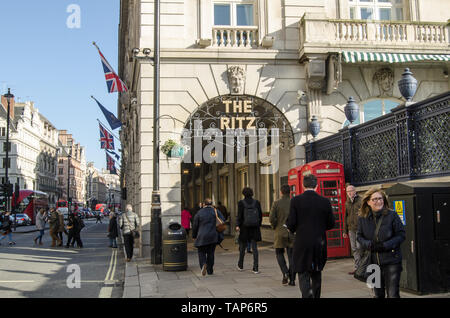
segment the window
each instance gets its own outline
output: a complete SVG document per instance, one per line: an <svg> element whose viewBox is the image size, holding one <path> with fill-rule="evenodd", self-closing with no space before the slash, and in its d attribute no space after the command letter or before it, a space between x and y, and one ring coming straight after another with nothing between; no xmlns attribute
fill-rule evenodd
<svg viewBox="0 0 450 318"><path fill-rule="evenodd" d="M394 108L399 105L399 102L387 99L376 99L374 100L366 101L359 104L359 116L353 124L355 125L369 121L376 118L389 113ZM347 119L342 126L348 126L350 123Z"/></svg>
<svg viewBox="0 0 450 318"><path fill-rule="evenodd" d="M60 175L64 174L64 169L63 168L59 168L59 173Z"/></svg>
<svg viewBox="0 0 450 318"><path fill-rule="evenodd" d="M398 21L403 20L403 0L349 0L350 10L350 18L353 19L371 20Z"/></svg>
<svg viewBox="0 0 450 318"><path fill-rule="evenodd" d="M253 1L241 1L237 0L235 1L226 1L214 3L214 25L219 26L253 26L255 20L254 13L255 15Z"/></svg>
<svg viewBox="0 0 450 318"><path fill-rule="evenodd" d="M7 144L5 141L3 144L3 152L6 152L7 150ZM8 152L11 152L11 142L8 142Z"/></svg>
<svg viewBox="0 0 450 318"><path fill-rule="evenodd" d="M6 136L6 127L1 127L0 131L0 135L2 136Z"/></svg>
<svg viewBox="0 0 450 318"><path fill-rule="evenodd" d="M11 158L8 158L8 169L11 168ZM3 158L3 168L6 168L6 158Z"/></svg>

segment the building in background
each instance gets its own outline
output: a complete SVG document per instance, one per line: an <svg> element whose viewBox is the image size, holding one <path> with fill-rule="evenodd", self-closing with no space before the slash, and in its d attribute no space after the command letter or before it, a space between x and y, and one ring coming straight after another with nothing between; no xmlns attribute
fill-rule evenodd
<svg viewBox="0 0 450 318"><path fill-rule="evenodd" d="M86 163L84 147L74 141L74 137L65 130L59 130L58 173L58 180L59 198L66 200L71 197L72 202L82 206L85 204L85 194L86 188L85 184L86 180ZM68 188L68 180L69 182L69 186Z"/></svg>
<svg viewBox="0 0 450 318"><path fill-rule="evenodd" d="M102 174L105 180L106 184L106 191L107 189L106 198L107 202L106 202L111 211L115 211L116 209L120 210L121 206L121 194L120 177L116 174L112 174L108 171L110 170L102 169Z"/></svg>
<svg viewBox="0 0 450 318"><path fill-rule="evenodd" d="M281 184L286 183L289 169L305 163L305 142L313 140L308 127L314 115L322 126L317 139L333 134L347 125L344 107L352 95L360 107L359 122L367 121L382 115L404 101L396 84L408 66L419 83L414 101L422 100L449 90L448 65L449 42L447 22L450 2L446 0L298 0L294 1L274 0L188 0L176 2L161 0L161 46L160 127L161 145L170 138L181 144L182 128L192 131L195 119L201 119L206 130L211 123L220 128L220 117L242 120L242 110L231 111L225 107L230 101L251 103L252 118L265 127L280 127L279 169L273 174L260 174L268 162L249 163L248 151L244 162L222 163L183 163L177 158L169 158L162 154L160 160L160 185L163 227L172 218L179 218L182 204L191 207L208 196L226 205L234 221L243 186L251 186L266 215L279 194ZM131 203L142 220L141 255L148 256L152 189L153 62L142 53L144 48L154 49L153 1L122 0L119 33L119 76L126 82L129 92L119 97L118 115L124 125L121 131L122 159L122 185L126 190L127 203ZM262 235L271 240L271 231L266 217L267 230ZM135 48L139 49L138 59L134 57Z"/></svg>

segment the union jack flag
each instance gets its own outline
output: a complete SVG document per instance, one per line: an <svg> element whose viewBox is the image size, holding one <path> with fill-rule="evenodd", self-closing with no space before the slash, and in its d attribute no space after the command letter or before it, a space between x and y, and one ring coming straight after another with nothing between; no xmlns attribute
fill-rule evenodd
<svg viewBox="0 0 450 318"><path fill-rule="evenodd" d="M93 45L97 48L100 55L103 68L104 69L107 86L108 91L109 93L118 92L127 92L128 90L124 82L120 79L101 52L99 48L96 44L97 43L93 42Z"/></svg>
<svg viewBox="0 0 450 318"><path fill-rule="evenodd" d="M99 125L100 131L100 135L101 149L110 149L114 150L114 139L112 135L100 124Z"/></svg>
<svg viewBox="0 0 450 318"><path fill-rule="evenodd" d="M107 170L108 170L113 174L117 174L117 172L115 166L115 160L106 153L107 165Z"/></svg>

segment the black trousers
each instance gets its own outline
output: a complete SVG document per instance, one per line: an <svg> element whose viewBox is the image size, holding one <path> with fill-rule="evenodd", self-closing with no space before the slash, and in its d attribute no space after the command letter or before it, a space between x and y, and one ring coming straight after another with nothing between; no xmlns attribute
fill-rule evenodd
<svg viewBox="0 0 450 318"><path fill-rule="evenodd" d="M299 282L300 290L302 294L302 298L320 298L321 291L322 271L306 271L308 272L299 273Z"/></svg>
<svg viewBox="0 0 450 318"><path fill-rule="evenodd" d="M276 255L277 261L281 270L283 274L288 274L290 282L295 280L295 274L293 271L293 248L276 248L275 251L276 251ZM289 268L287 265L286 260L284 254L285 250L287 250L288 261L289 263Z"/></svg>
<svg viewBox="0 0 450 318"><path fill-rule="evenodd" d="M216 244L212 244L198 247L198 251L199 261L200 268L203 268L203 265L206 264L207 273L210 275L213 274L214 261Z"/></svg>
<svg viewBox="0 0 450 318"><path fill-rule="evenodd" d="M63 232L57 232L57 237L59 237L61 241L61 245L63 245Z"/></svg>
<svg viewBox="0 0 450 318"><path fill-rule="evenodd" d="M68 238L68 240L66 246L70 246L68 245L74 246L75 242L76 242L78 247L83 247L83 244L81 240L80 232L69 231Z"/></svg>
<svg viewBox="0 0 450 318"><path fill-rule="evenodd" d="M132 234L130 233L128 234L123 234L124 243L127 259L132 259L133 255L134 243L134 238Z"/></svg>
<svg viewBox="0 0 450 318"><path fill-rule="evenodd" d="M384 265L380 266L381 272L380 288L374 288L375 298L385 298L387 293L387 298L400 298L399 291L399 285L400 277L402 270L402 264L393 264L391 265Z"/></svg>
<svg viewBox="0 0 450 318"><path fill-rule="evenodd" d="M243 269L244 259L244 258L247 246L247 242L239 241L239 250L240 254L239 255L238 266ZM258 264L259 266L258 259L258 254L257 243L254 239L251 242L251 247L253 255L253 269L258 269Z"/></svg>

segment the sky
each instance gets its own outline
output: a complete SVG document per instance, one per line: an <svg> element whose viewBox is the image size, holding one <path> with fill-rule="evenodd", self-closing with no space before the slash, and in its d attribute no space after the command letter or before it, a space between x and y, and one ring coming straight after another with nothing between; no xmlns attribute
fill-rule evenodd
<svg viewBox="0 0 450 318"><path fill-rule="evenodd" d="M10 87L18 102L33 101L41 114L45 116L58 130L66 130L74 136L74 140L86 148L86 162L93 161L98 169L106 168L105 150L100 149L98 119L111 131L106 119L97 104L90 96L92 95L106 108L117 116L117 103L118 93L108 93L105 78L98 51L92 44L94 40L111 66L118 72L118 31L120 7L120 0L16 0L12 1L0 0L0 93L4 95ZM120 141L115 138L115 151L120 154ZM120 128L112 131L118 138ZM116 167L120 168L120 163L116 163ZM79 13L74 9L79 8Z"/></svg>

